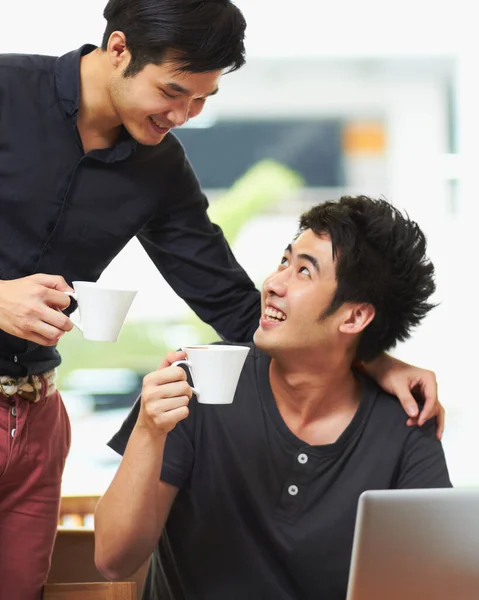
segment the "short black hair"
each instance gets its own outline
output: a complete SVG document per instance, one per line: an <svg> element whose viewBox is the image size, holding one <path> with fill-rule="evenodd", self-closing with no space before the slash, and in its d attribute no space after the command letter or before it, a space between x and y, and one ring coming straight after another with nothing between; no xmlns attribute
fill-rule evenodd
<svg viewBox="0 0 479 600"><path fill-rule="evenodd" d="M140 72L148 63L161 64L167 51L172 50L178 52L178 71L199 73L223 70L229 72L239 69L245 62L244 38L246 23L241 11L229 0L109 0L103 14L107 22L102 42L102 49L106 51L110 35L115 31L122 31L126 38L126 45L132 57L124 75L132 76Z"/></svg>
<svg viewBox="0 0 479 600"><path fill-rule="evenodd" d="M323 317L330 315L346 302L371 303L377 314L361 335L356 354L357 360L370 361L409 337L412 330L435 305L428 302L429 297L435 292L434 267L426 255L426 238L419 226L385 200L371 198L362 195L356 197L344 196L338 201L329 201L316 206L300 217L300 233L310 228L318 236L326 234L330 237L336 266L337 287L334 298Z"/></svg>

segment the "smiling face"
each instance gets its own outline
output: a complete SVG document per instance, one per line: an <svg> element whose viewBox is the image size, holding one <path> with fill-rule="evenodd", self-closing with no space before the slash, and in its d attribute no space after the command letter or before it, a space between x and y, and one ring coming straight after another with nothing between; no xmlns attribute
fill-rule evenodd
<svg viewBox="0 0 479 600"><path fill-rule="evenodd" d="M259 327L255 333L254 340L257 346L272 355L278 350L283 352L289 350L315 350L320 346L324 347L333 342L338 328L338 313L321 318L330 305L337 287L335 264L333 260L331 242L328 236L317 236L309 229L304 232L286 249L278 269L265 280L262 293L262 314Z"/></svg>
<svg viewBox="0 0 479 600"><path fill-rule="evenodd" d="M262 293L262 313L259 326L254 335L254 343L271 356L276 358L293 353L306 357L321 355L352 361L360 334L374 318L375 310L372 304L345 302L331 314L327 314L337 288L336 271L336 261L333 257L331 239L327 234L317 235L310 229L306 229L285 251L278 269L265 280Z"/></svg>
<svg viewBox="0 0 479 600"><path fill-rule="evenodd" d="M185 124L188 120L200 114L208 97L217 93L221 71L202 73L178 72L178 65L172 52L167 52L161 65L148 64L138 73L131 77L125 77L124 73L130 61L131 56L120 35L112 34L109 47L110 57L114 67L109 83L109 90L112 106L122 123L135 140L146 145L155 145L160 143L171 129Z"/></svg>

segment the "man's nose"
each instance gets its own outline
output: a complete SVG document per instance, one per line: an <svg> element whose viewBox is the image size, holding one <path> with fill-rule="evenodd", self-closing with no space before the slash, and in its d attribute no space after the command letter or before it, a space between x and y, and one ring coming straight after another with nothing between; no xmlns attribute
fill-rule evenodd
<svg viewBox="0 0 479 600"><path fill-rule="evenodd" d="M184 125L189 119L190 107L190 102L185 102L178 106L173 110L171 110L168 116L169 120L177 127Z"/></svg>
<svg viewBox="0 0 479 600"><path fill-rule="evenodd" d="M265 283L265 287L267 292L278 296L284 296L286 292L289 279L289 273L287 273L287 269L274 273L267 279Z"/></svg>

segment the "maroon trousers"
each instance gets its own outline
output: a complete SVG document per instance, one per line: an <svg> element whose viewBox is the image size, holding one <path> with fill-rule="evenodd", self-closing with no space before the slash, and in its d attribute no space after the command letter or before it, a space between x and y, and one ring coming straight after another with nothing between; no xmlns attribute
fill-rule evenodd
<svg viewBox="0 0 479 600"><path fill-rule="evenodd" d="M44 384L41 399L36 403L31 403L17 395L7 398L0 393L0 600L40 600L49 569L52 551L57 527L63 469L70 445L71 436L69 420L58 390L47 398Z"/></svg>

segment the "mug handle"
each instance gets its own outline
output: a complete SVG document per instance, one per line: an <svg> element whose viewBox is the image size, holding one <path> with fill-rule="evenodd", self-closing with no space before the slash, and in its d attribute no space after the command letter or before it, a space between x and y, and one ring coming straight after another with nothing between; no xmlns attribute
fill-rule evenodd
<svg viewBox="0 0 479 600"><path fill-rule="evenodd" d="M190 372L191 377L193 380L193 377L191 371L192 366L190 361L185 359L181 360L179 360L174 362L171 366L177 366L183 364L187 366ZM196 388L191 386L191 388L194 393L198 398L199 396L199 390Z"/></svg>
<svg viewBox="0 0 479 600"><path fill-rule="evenodd" d="M71 316L69 317L75 327L77 327L83 333L83 329L81 323L75 319L74 320ZM77 301L78 303L78 296L76 292L72 292L64 291L65 294L71 297Z"/></svg>

